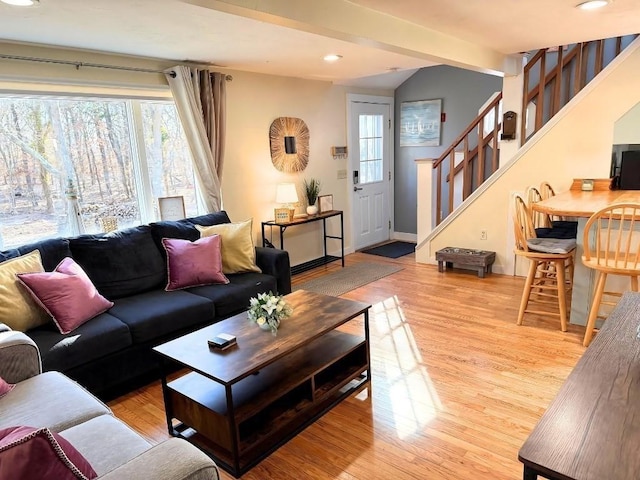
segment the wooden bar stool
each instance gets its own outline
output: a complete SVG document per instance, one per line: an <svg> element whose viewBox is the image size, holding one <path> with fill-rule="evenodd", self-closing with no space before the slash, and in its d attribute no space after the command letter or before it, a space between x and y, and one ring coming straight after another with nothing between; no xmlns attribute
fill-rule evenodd
<svg viewBox="0 0 640 480"><path fill-rule="evenodd" d="M583 237L584 253L582 260L584 265L597 271L597 277L583 343L587 347L591 342L597 317L606 318L599 314L601 305L614 305L618 302L603 301L603 295L621 297L621 292L604 292L605 285L608 274L630 276L632 291L638 291L638 277L640 273L640 204L632 203L621 203L608 206L593 214L586 223Z"/></svg>
<svg viewBox="0 0 640 480"><path fill-rule="evenodd" d="M576 241L572 239L537 238L530 213L525 202L520 196L515 196L514 222L516 245L515 254L528 259L531 263L523 292L518 315L517 324L522 325L525 312L543 315L559 316L562 331L567 331L567 299L572 289ZM551 298L557 299L559 313L540 310L532 310L528 309L532 294L540 298L541 303L551 303Z"/></svg>
<svg viewBox="0 0 640 480"><path fill-rule="evenodd" d="M526 192L527 202L527 206L531 215L537 238L575 239L577 236L577 221L572 221L554 220L554 218L545 213L536 211L532 209L532 205L543 200L545 196L535 186L529 186ZM547 191L554 192L549 184ZM542 185L548 185L546 182Z"/></svg>
<svg viewBox="0 0 640 480"><path fill-rule="evenodd" d="M534 186L527 187L526 193L527 201L526 205L529 210L533 223L534 229L543 228L552 228L551 219L548 214L542 212L532 211L531 206L535 203L537 203L543 200L541 192Z"/></svg>
<svg viewBox="0 0 640 480"><path fill-rule="evenodd" d="M545 181L541 183L539 191L540 191L543 200L545 200L555 196L555 191L549 182Z"/></svg>

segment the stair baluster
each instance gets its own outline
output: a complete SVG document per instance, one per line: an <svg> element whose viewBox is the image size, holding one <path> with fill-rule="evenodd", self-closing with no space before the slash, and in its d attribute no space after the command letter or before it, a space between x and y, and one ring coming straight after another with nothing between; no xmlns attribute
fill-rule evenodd
<svg viewBox="0 0 640 480"><path fill-rule="evenodd" d="M488 146L492 149L489 175L499 168L498 134L500 130L499 115L500 102L502 98L501 91L488 106L475 118L465 130L443 153L434 163L433 167L437 172L436 205L436 224L440 223L455 207L456 193L460 193L462 200L466 199L472 192L488 178L486 164L486 151ZM492 130L485 134L484 129L485 120L491 113L494 117L494 126ZM462 171L462 192L456 192L454 179L456 175ZM448 183L448 195L445 203L443 201L443 190ZM463 157L461 162L456 165L456 153L462 153ZM476 133L478 138L476 146L471 147L471 142L475 142ZM444 174L444 166L448 166L448 173ZM443 202L447 206L446 214L443 208ZM456 150L461 147L460 151Z"/></svg>

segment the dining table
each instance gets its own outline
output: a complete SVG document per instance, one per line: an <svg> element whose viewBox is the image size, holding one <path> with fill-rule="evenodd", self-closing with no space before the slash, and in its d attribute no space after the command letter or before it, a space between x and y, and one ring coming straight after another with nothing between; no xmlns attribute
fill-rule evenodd
<svg viewBox="0 0 640 480"><path fill-rule="evenodd" d="M578 221L576 257L569 323L580 325L586 325L590 308L593 289L596 279L595 271L584 266L582 262L582 257L584 250L584 232L587 221L593 214L611 204L626 203L640 203L640 190L612 190L608 188L597 188L591 191L584 191L579 188L580 183L574 182L574 186L570 190L563 192L531 205L532 210L544 213L554 217L574 218ZM605 291L621 292L630 290L630 283L627 277L610 275L607 280ZM595 239L591 238L587 240L592 244Z"/></svg>

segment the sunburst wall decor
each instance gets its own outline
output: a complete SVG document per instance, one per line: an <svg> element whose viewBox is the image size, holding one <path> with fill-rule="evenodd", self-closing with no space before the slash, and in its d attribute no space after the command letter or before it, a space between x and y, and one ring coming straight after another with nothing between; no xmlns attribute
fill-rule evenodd
<svg viewBox="0 0 640 480"><path fill-rule="evenodd" d="M290 117L279 117L274 120L270 127L270 147L272 162L275 168L282 172L289 173L304 171L308 163L309 153L309 140L310 136L308 127L302 119Z"/></svg>

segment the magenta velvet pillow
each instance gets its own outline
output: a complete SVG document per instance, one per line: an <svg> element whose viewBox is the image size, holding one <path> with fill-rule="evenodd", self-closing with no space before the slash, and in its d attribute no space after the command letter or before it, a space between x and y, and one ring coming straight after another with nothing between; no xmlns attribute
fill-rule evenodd
<svg viewBox="0 0 640 480"><path fill-rule="evenodd" d="M39 479L74 480L80 479L85 480L97 478L97 474L86 460L67 440L45 428L38 429L31 427L11 427L0 431L0 479L24 480Z"/></svg>
<svg viewBox="0 0 640 480"><path fill-rule="evenodd" d="M15 384L10 384L5 381L1 376L0 379L0 398L7 394L10 391L14 388Z"/></svg>
<svg viewBox="0 0 640 480"><path fill-rule="evenodd" d="M198 286L213 284L226 284L230 282L222 271L221 239L219 235L201 238L193 242L187 240L163 238L162 242L167 254L168 282L165 290L169 291Z"/></svg>
<svg viewBox="0 0 640 480"><path fill-rule="evenodd" d="M106 311L114 305L100 294L84 271L73 259L66 257L60 263L53 272L17 274L19 281L26 287L37 302L51 315L59 330L63 334L69 333L92 318Z"/></svg>

